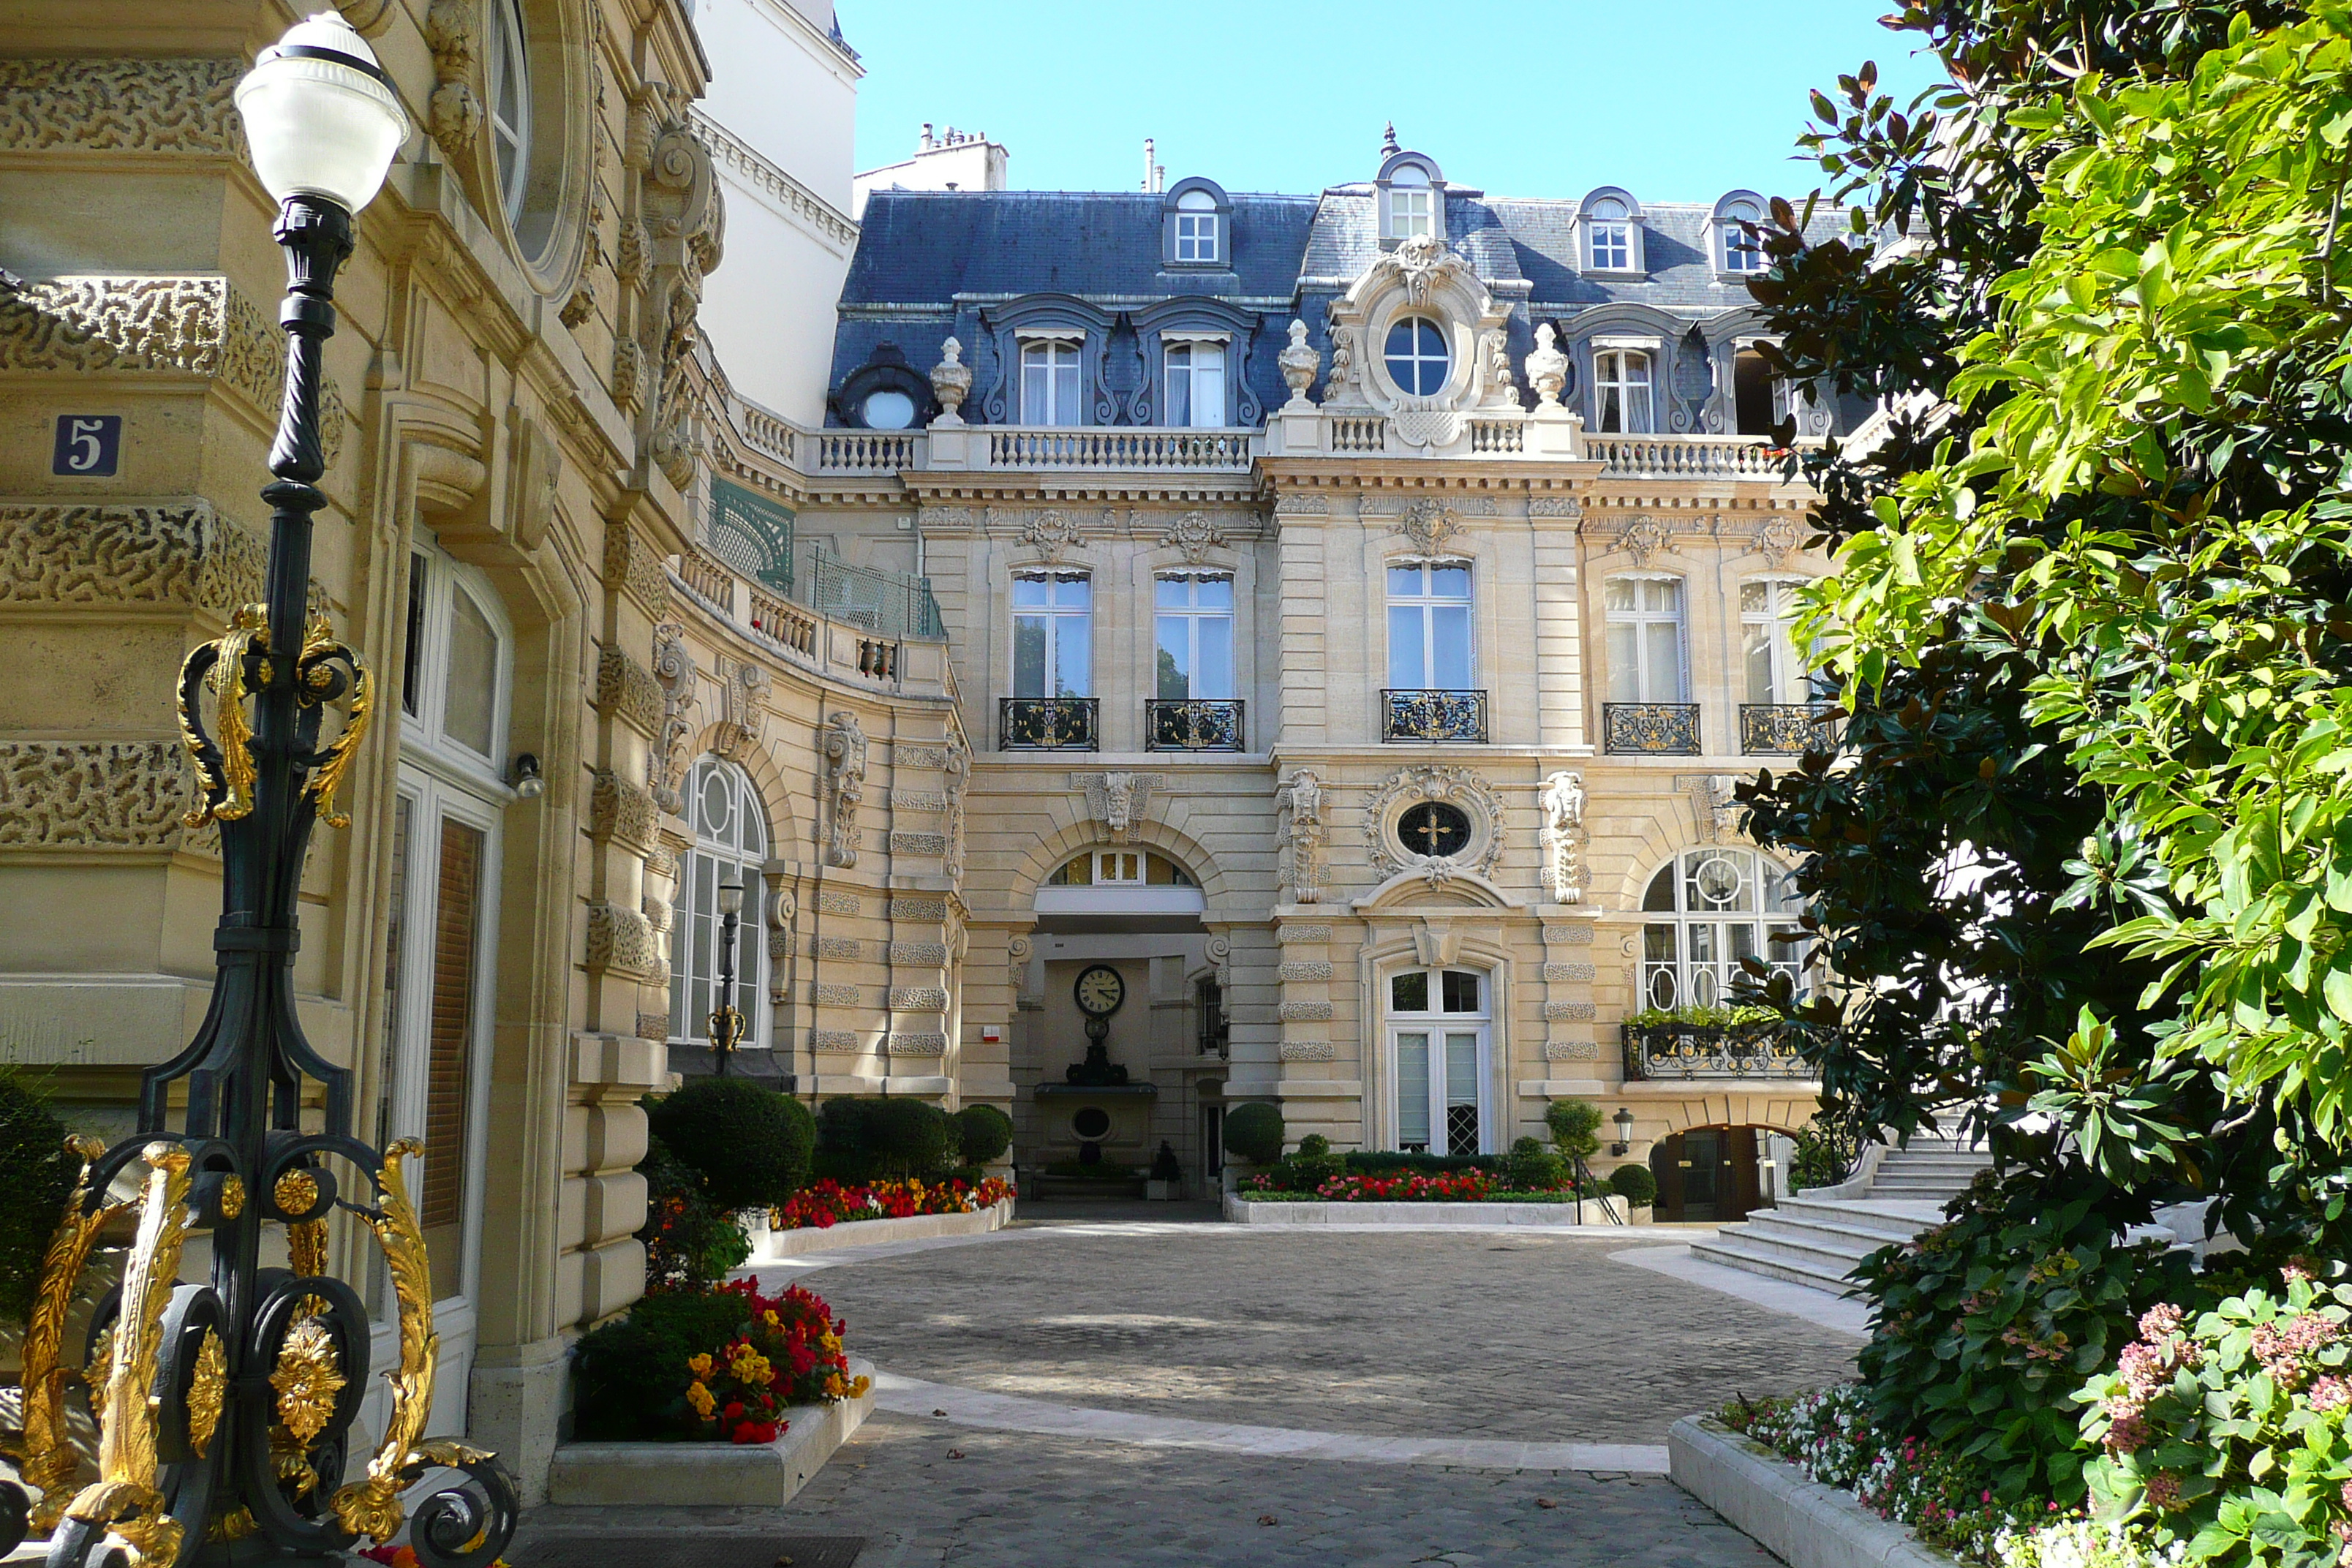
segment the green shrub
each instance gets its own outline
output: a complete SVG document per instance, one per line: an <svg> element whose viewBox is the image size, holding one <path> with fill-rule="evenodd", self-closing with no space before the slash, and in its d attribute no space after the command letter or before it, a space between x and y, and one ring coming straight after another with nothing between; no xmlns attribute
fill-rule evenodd
<svg viewBox="0 0 2352 1568"><path fill-rule="evenodd" d="M1009 1116L992 1105L976 1104L963 1107L953 1117L962 1164L974 1167L984 1166L1003 1157L1011 1145L1014 1127Z"/></svg>
<svg viewBox="0 0 2352 1568"><path fill-rule="evenodd" d="M68 1131L36 1088L16 1073L0 1073L0 1319L21 1322L30 1311L47 1245L59 1223L78 1174L80 1163L64 1148Z"/></svg>
<svg viewBox="0 0 2352 1568"><path fill-rule="evenodd" d="M575 1435L583 1440L627 1439L642 1436L650 1412L658 1411L675 1400L681 1370L689 1355L728 1338L743 1320L743 1299L730 1293L708 1290L683 1290L646 1296L632 1307L626 1318L595 1330L580 1339L575 1348Z"/></svg>
<svg viewBox="0 0 2352 1568"><path fill-rule="evenodd" d="M2160 1300L2188 1300L2192 1279L2188 1257L2154 1243L2126 1246L2100 1207L2111 1192L2097 1176L2071 1173L2062 1180L2022 1170L2001 1178L1987 1171L1947 1211L1952 1217L1909 1243L1881 1248L1853 1271L1872 1302L1872 1336L1857 1361L1879 1426L1931 1441L1950 1456L1982 1467L2004 1503L2039 1498L2074 1503L2084 1495L2074 1393L2088 1376L2112 1363L2142 1312Z"/></svg>
<svg viewBox="0 0 2352 1568"><path fill-rule="evenodd" d="M1802 1126L1790 1135L1793 1145L1788 1188L1792 1194L1838 1184L1847 1178L1859 1151L1857 1140L1849 1131L1822 1118Z"/></svg>
<svg viewBox="0 0 2352 1568"><path fill-rule="evenodd" d="M1655 1177L1647 1166L1640 1163L1627 1163L1620 1166L1611 1173L1607 1182L1612 1191L1624 1197L1632 1207L1653 1206L1658 1191Z"/></svg>
<svg viewBox="0 0 2352 1568"><path fill-rule="evenodd" d="M1284 1190L1313 1192L1328 1181L1345 1173L1347 1167L1345 1157L1333 1152L1328 1138L1318 1133L1303 1137L1296 1152L1278 1165Z"/></svg>
<svg viewBox="0 0 2352 1568"><path fill-rule="evenodd" d="M1599 1108L1587 1100L1565 1099L1552 1101L1547 1109L1546 1121L1559 1152L1570 1160L1589 1158L1600 1148L1599 1130L1602 1120Z"/></svg>
<svg viewBox="0 0 2352 1568"><path fill-rule="evenodd" d="M1771 1008L1755 1005L1717 1006L1688 1005L1671 1009L1647 1008L1625 1021L1634 1028L1649 1028L1675 1025L1707 1027L1724 1027L1777 1023L1780 1016Z"/></svg>
<svg viewBox="0 0 2352 1568"><path fill-rule="evenodd" d="M702 1175L677 1158L658 1138L653 1138L646 1155L636 1168L647 1181L647 1218L636 1236L646 1247L646 1289L650 1293L691 1289L717 1284L749 1258L751 1248L747 1232L708 1197Z"/></svg>
<svg viewBox="0 0 2352 1568"><path fill-rule="evenodd" d="M945 1110L920 1099L895 1097L879 1100L867 1124L870 1152L877 1174L887 1177L929 1179L941 1174L955 1163L958 1148L957 1131Z"/></svg>
<svg viewBox="0 0 2352 1568"><path fill-rule="evenodd" d="M677 1159L699 1174L706 1197L719 1210L771 1206L782 1202L809 1181L814 1128L806 1106L746 1079L712 1077L694 1079L649 1108L651 1129Z"/></svg>
<svg viewBox="0 0 2352 1568"><path fill-rule="evenodd" d="M1402 1151L1359 1151L1343 1155L1344 1173L1350 1174L1386 1176L1406 1172L1423 1174L1481 1170L1490 1174L1500 1174L1503 1160L1497 1156L1449 1156Z"/></svg>
<svg viewBox="0 0 2352 1568"><path fill-rule="evenodd" d="M1254 1163L1271 1166L1280 1159L1285 1140L1285 1125L1280 1108L1269 1102L1252 1102L1232 1109L1223 1121L1223 1139L1226 1151Z"/></svg>
<svg viewBox="0 0 2352 1568"><path fill-rule="evenodd" d="M1570 1175L1567 1163L1559 1154L1546 1149L1540 1141L1529 1135L1516 1140L1504 1162L1504 1184L1508 1190L1518 1192L1549 1192L1567 1185Z"/></svg>

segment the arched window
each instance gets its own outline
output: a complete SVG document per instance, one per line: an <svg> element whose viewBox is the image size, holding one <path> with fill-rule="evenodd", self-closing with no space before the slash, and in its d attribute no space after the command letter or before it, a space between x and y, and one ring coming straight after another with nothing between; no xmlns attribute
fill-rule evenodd
<svg viewBox="0 0 2352 1568"><path fill-rule="evenodd" d="M1614 196L1596 201L1588 211L1588 265L1591 270L1624 271L1633 269L1633 242L1631 215L1626 204Z"/></svg>
<svg viewBox="0 0 2352 1568"><path fill-rule="evenodd" d="M1612 576L1604 585L1608 701L1619 703L1679 703L1686 700L1683 583L1678 577L1631 575Z"/></svg>
<svg viewBox="0 0 2352 1568"><path fill-rule="evenodd" d="M1021 351L1022 380L1022 422L1034 426L1075 426L1080 424L1079 345L1076 341L1041 340L1024 342Z"/></svg>
<svg viewBox="0 0 2352 1568"><path fill-rule="evenodd" d="M734 947L735 1005L748 1022L744 1045L757 1048L766 1043L767 1003L764 984L766 890L761 870L771 850L768 825L756 791L741 767L717 758L704 757L691 769L685 795L686 816L695 837L695 847L681 856L673 932L671 1038L680 1041L707 1041L722 954L723 919L719 905L719 888L729 883L744 889Z"/></svg>
<svg viewBox="0 0 2352 1568"><path fill-rule="evenodd" d="M1176 426L1221 427L1226 424L1226 350L1221 342L1179 340L1169 343L1165 350L1166 386L1166 424Z"/></svg>
<svg viewBox="0 0 2352 1568"><path fill-rule="evenodd" d="M1213 263L1220 259L1220 228L1216 198L1207 190L1194 189L1181 194L1176 204L1174 260L1186 263Z"/></svg>
<svg viewBox="0 0 2352 1568"><path fill-rule="evenodd" d="M1490 1141L1486 1087L1490 1063L1492 1007L1488 975L1462 969L1412 969L1390 974L1387 986L1387 1038L1397 1149L1465 1157L1487 1151Z"/></svg>
<svg viewBox="0 0 2352 1568"><path fill-rule="evenodd" d="M1436 233L1436 195L1428 171L1416 163L1405 163L1397 167L1389 177L1386 197L1387 238L1401 239Z"/></svg>
<svg viewBox="0 0 2352 1568"><path fill-rule="evenodd" d="M1598 351L1594 356L1595 431L1609 433L1652 433L1654 428L1651 355L1637 350L1612 349Z"/></svg>
<svg viewBox="0 0 2352 1568"><path fill-rule="evenodd" d="M1446 382L1450 369L1450 353L1444 331L1436 321L1423 316L1404 316L1390 327L1383 347L1387 370L1402 392L1410 396L1431 396L1436 395Z"/></svg>
<svg viewBox="0 0 2352 1568"><path fill-rule="evenodd" d="M487 75L489 96L488 113L502 204L509 223L520 217L526 188L530 139L529 60L518 0L490 0L488 10Z"/></svg>
<svg viewBox="0 0 2352 1568"><path fill-rule="evenodd" d="M1101 887L1131 886L1194 887L1194 880L1181 866L1158 854L1133 848L1100 848L1087 851L1062 864L1047 879L1047 887Z"/></svg>
<svg viewBox="0 0 2352 1568"><path fill-rule="evenodd" d="M1740 199L1728 202L1719 208L1717 222L1719 267L1725 273L1746 274L1763 270L1767 262L1759 241L1746 231L1742 224L1760 224L1764 218L1760 206L1751 200Z"/></svg>
<svg viewBox="0 0 2352 1568"><path fill-rule="evenodd" d="M1793 888L1793 875L1755 851L1731 847L1708 847L1684 851L1659 869L1647 887L1642 904L1644 921L1640 1005L1643 1008L1711 1007L1731 1005L1735 983L1746 973L1742 962L1752 957L1805 984L1806 951L1797 938L1801 905Z"/></svg>

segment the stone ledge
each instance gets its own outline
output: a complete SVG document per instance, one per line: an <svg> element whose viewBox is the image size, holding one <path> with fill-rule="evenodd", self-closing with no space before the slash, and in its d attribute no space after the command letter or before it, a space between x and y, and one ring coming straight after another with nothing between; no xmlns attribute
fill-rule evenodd
<svg viewBox="0 0 2352 1568"><path fill-rule="evenodd" d="M1811 1480L1768 1448L1733 1432L1710 1417L1688 1416L1675 1422L1668 1434L1669 1474L1676 1484L1793 1568L1959 1568L1954 1557L1919 1542L1906 1528L1872 1514L1851 1492Z"/></svg>
<svg viewBox="0 0 2352 1568"><path fill-rule="evenodd" d="M1002 1228L1013 1218L1013 1200L1008 1199L990 1206L965 1213L928 1215L848 1222L827 1227L807 1226L755 1233L750 1267L795 1257L873 1244L986 1233Z"/></svg>
<svg viewBox="0 0 2352 1568"><path fill-rule="evenodd" d="M795 1495L873 1411L874 1394L870 1387L864 1396L834 1404L788 1407L783 1414L789 1428L772 1444L740 1446L706 1442L636 1442L565 1443L556 1448L549 1480L551 1502L561 1505L638 1506L782 1506ZM873 1376L873 1364L855 1356L849 1361L852 1375Z"/></svg>
<svg viewBox="0 0 2352 1568"><path fill-rule="evenodd" d="M1421 1226L1510 1226L1622 1230L1627 1226L1612 1224L1601 1211L1605 1199L1587 1199L1583 1206L1584 1220L1579 1221L1577 1204L1443 1202L1355 1202L1253 1201L1233 1192L1223 1199L1227 1222L1258 1226L1389 1225Z"/></svg>

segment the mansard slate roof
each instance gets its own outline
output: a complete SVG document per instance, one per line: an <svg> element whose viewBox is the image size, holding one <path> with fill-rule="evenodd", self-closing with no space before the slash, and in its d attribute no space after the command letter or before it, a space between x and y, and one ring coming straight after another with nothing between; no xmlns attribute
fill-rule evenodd
<svg viewBox="0 0 2352 1568"><path fill-rule="evenodd" d="M981 389L998 374L979 312L1030 294L1073 295L1113 315L1175 297L1213 295L1262 317L1245 374L1264 407L1286 397L1272 351L1293 315L1307 321L1315 345L1325 350L1324 308L1380 257L1377 188L1360 184L1330 187L1318 195L1234 195L1230 197L1230 268L1167 268L1162 258L1163 195L1136 192L872 192L842 296L831 380L835 389L887 343L919 372L937 362L940 339L955 332L977 374L968 417L978 410ZM1645 276L1635 279L1586 278L1577 254L1581 199L1502 198L1452 184L1444 188L1447 237L1513 315L1509 349L1516 363L1531 348L1533 324L1616 301L1644 305L1697 322L1753 306L1743 283L1719 281L1708 250L1713 204L1643 204ZM1816 218L1824 235L1838 225L1834 212Z"/></svg>

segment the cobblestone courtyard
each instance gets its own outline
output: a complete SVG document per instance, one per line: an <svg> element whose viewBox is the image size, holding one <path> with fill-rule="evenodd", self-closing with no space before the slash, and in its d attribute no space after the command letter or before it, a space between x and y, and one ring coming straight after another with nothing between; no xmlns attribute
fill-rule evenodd
<svg viewBox="0 0 2352 1568"><path fill-rule="evenodd" d="M1650 1468L1509 1468L1513 1445L1660 1445L1673 1419L1728 1398L1813 1385L1850 1374L1855 1339L1793 1315L1611 1258L1636 1239L1428 1232L1287 1235L1238 1226L1076 1222L1028 1223L982 1241L840 1254L761 1273L802 1278L849 1321L851 1346L886 1373L883 1407L785 1510L540 1510L527 1520L525 1541L621 1530L709 1530L713 1547L788 1536L863 1536L857 1568L1122 1568L1129 1564L1658 1564L1672 1568L1762 1568L1774 1561ZM1295 1458L1264 1450L1265 1429L1352 1436L1357 1448L1421 1454L1414 1462ZM1050 1415L1109 1430L1055 1431L992 1414L1022 1401L1046 1403ZM1488 1458L1458 1466L1429 1455L1460 1438Z"/></svg>

